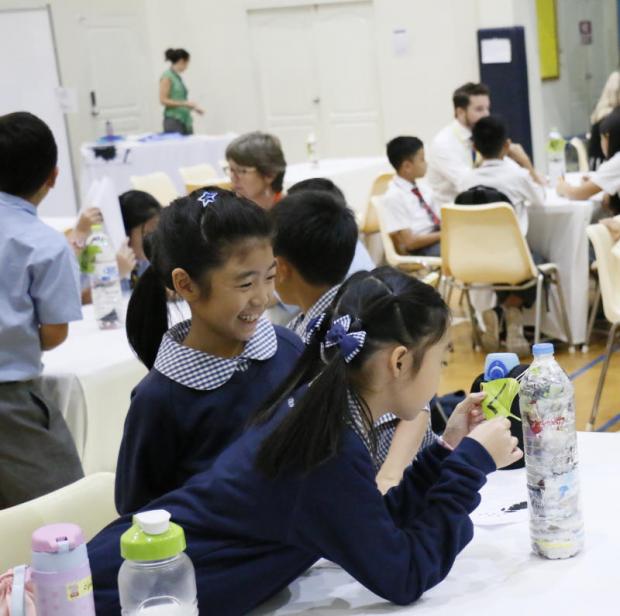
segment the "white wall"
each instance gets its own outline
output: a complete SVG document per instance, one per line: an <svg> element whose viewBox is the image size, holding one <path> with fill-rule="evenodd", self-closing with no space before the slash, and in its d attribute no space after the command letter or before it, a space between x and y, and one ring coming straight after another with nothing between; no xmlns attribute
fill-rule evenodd
<svg viewBox="0 0 620 616"><path fill-rule="evenodd" d="M455 88L465 82L479 80L476 34L478 28L526 25L529 57L537 57L534 0L377 0L373 1L376 20L376 44L385 140L402 133L415 134L428 141L453 115L451 96ZM157 79L165 64L158 62L166 46L183 46L192 53L192 63L185 77L190 89L190 96L205 104L208 113L197 128L213 132L232 130L240 132L260 127L261 119L253 102L256 86L253 74L246 13L246 9L301 4L305 2L296 0L237 0L197 2L193 0L150 0L147 5L147 21L151 47L154 52L153 80ZM542 133L542 99L540 95L538 64L534 63L530 76L530 100L533 130ZM395 55L393 48L393 29L407 28L409 51L406 55ZM535 150L541 148L542 138L534 138ZM283 75L282 88L287 86Z"/></svg>
<svg viewBox="0 0 620 616"><path fill-rule="evenodd" d="M609 73L618 66L618 39L616 9L616 0L563 0L557 3L557 10L560 68L560 79L542 82L542 89L546 121L545 130L556 127L566 135L584 133L589 129L589 118ZM577 23L582 20L591 20L593 32L592 45L581 45Z"/></svg>
<svg viewBox="0 0 620 616"><path fill-rule="evenodd" d="M530 107L535 155L540 162L548 127L553 124L568 134L587 129L588 102L576 108L571 94L575 81L570 76L580 65L576 60L575 41L578 16L593 19L595 45L585 51L591 55L588 66L593 67L588 96L595 100L607 74L615 67L618 60L615 0L563 0L557 3L560 14L561 79L541 84L539 75L535 7L535 0L373 0L376 19L376 47L385 140L401 133L417 134L426 141L452 117L451 93L459 84L479 78L476 33L479 28L521 25L525 26L530 88ZM146 40L143 55L145 71L153 88L145 93L146 109L142 129L161 130L161 110L157 96L158 79L165 66L162 54L167 47L184 47L190 51L193 61L184 77L192 98L206 107L207 115L194 121L197 132L221 133L230 130L241 132L261 127L246 10L251 9L313 3L309 0L89 0L49 0L52 8L63 82L78 90L79 113L68 116L74 161L79 162L79 143L97 137L89 112L88 89L88 70L80 21L91 15L133 12L144 25ZM407 28L410 51L402 56L394 54L392 36L394 28ZM42 6L43 0L0 0L0 7ZM286 76L282 76L282 88L286 88ZM335 0L313 0L320 3Z"/></svg>

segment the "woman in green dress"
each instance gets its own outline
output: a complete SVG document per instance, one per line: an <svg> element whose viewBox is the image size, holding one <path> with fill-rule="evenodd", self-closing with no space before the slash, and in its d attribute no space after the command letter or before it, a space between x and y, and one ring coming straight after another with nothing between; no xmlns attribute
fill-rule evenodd
<svg viewBox="0 0 620 616"><path fill-rule="evenodd" d="M186 70L191 56L185 49L167 49L165 53L165 59L171 62L170 68L163 73L160 82L159 96L161 104L164 105L164 133L178 132L186 136L193 133L191 110L201 115L205 112L198 104L187 99L188 91L181 77L181 73Z"/></svg>

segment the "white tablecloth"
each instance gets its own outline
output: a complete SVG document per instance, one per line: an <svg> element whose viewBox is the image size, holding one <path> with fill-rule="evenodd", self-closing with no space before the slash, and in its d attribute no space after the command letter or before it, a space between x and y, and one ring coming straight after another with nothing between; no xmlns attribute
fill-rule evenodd
<svg viewBox="0 0 620 616"><path fill-rule="evenodd" d="M527 238L531 248L545 257L547 261L555 263L559 270L574 344L585 343L588 313L588 292L589 274L588 243L586 228L590 221L593 205L591 201L570 201L557 195L554 190L548 190L544 208L529 208L529 226ZM565 340L560 314L555 301L550 298L550 312L543 311L542 330L552 337Z"/></svg>
<svg viewBox="0 0 620 616"><path fill-rule="evenodd" d="M286 188L302 180L319 177L331 179L343 192L350 207L358 213L364 212L369 199L370 191L375 177L381 173L393 171L385 157L359 157L361 158L321 159L316 166L310 163L301 163L289 165L286 171L284 182Z"/></svg>
<svg viewBox="0 0 620 616"><path fill-rule="evenodd" d="M205 163L211 164L218 175L224 175L219 162L225 158L225 148L237 136L234 132L221 135L195 135L157 141L142 142L134 140L127 140L111 144L116 148L116 157L108 161L94 155L93 147L102 147L107 144L88 143L81 145L81 193L83 198L92 182L105 176L111 177L119 194L131 188L130 175L143 175L159 171L163 171L169 175L180 194L185 194L185 186L178 171L179 167L190 166Z"/></svg>
<svg viewBox="0 0 620 616"><path fill-rule="evenodd" d="M86 474L102 471L115 471L125 417L129 407L131 391L147 372L145 368L134 355L128 344L124 327L114 330L99 330L95 320L92 306L83 306L83 321L71 323L68 338L63 344L43 356L44 368L42 383L46 396L54 400L61 410L76 443ZM175 322L187 316L187 312L179 309L176 305L170 305L171 321Z"/></svg>
<svg viewBox="0 0 620 616"><path fill-rule="evenodd" d="M620 499L616 488L620 471L620 436L613 434L579 433L581 483L586 535L585 551L571 560L550 561L534 556L530 547L527 517L523 515L524 521L496 526L476 526L473 540L458 557L453 568L446 579L411 606L401 607L390 604L368 591L340 568L322 561L253 614L296 615L307 614L368 616L378 614L409 614L413 616L495 615L512 616L559 614L566 616L583 616L587 614L617 614L617 559L620 552L620 526L618 522ZM485 504L506 506L525 500L526 491L524 470L495 472L482 491L482 508Z"/></svg>

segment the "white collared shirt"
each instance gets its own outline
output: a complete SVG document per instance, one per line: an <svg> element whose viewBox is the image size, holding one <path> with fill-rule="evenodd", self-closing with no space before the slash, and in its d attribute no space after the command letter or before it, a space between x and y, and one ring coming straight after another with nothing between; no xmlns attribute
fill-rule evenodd
<svg viewBox="0 0 620 616"><path fill-rule="evenodd" d="M473 148L471 141L471 131L455 119L450 124L442 129L433 139L429 152L429 159L427 179L432 189L435 201L440 206L453 202L458 192L458 184L461 179L474 165Z"/></svg>
<svg viewBox="0 0 620 616"><path fill-rule="evenodd" d="M527 235L528 225L528 219L527 206L543 206L545 197L544 189L533 181L529 172L511 159L506 157L502 159L496 159L484 160L480 166L467 172L461 179L458 186L459 193L475 186L485 186L493 188L505 194L513 206L523 235Z"/></svg>
<svg viewBox="0 0 620 616"><path fill-rule="evenodd" d="M383 198L383 218L388 234L403 230L411 230L414 235L427 234L435 230L434 225L427 211L422 207L418 198L412 191L414 184L396 174L390 182ZM426 202L439 219L440 212L433 202L433 197L429 190L418 184L418 187Z"/></svg>
<svg viewBox="0 0 620 616"><path fill-rule="evenodd" d="M590 174L589 179L606 193L613 196L620 191L620 152L616 152L612 157L601 164L596 171Z"/></svg>

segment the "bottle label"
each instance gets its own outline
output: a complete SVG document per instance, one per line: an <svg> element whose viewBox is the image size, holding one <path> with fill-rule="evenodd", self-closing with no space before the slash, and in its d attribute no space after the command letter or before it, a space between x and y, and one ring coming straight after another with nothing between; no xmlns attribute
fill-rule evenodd
<svg viewBox="0 0 620 616"><path fill-rule="evenodd" d="M99 263L95 262L93 270L93 275L96 281L102 284L106 284L114 281L119 278L118 268L116 262Z"/></svg>
<svg viewBox="0 0 620 616"><path fill-rule="evenodd" d="M83 579L66 585L66 596L69 601L74 601L82 598L92 593L93 589L92 578L89 576Z"/></svg>

